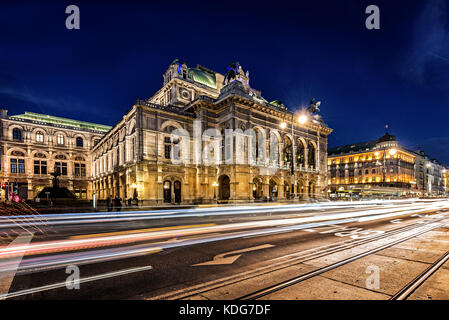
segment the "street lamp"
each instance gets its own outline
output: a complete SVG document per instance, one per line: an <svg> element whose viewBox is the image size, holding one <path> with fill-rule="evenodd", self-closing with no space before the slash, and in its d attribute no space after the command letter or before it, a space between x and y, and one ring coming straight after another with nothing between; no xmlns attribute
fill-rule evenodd
<svg viewBox="0 0 449 320"><path fill-rule="evenodd" d="M444 193L446 193L447 186L446 185L447 178L446 171L447 173L446 169L443 169L441 172L443 173L444 189Z"/></svg>
<svg viewBox="0 0 449 320"><path fill-rule="evenodd" d="M298 118L298 122L301 124L305 124L308 120L308 119L307 115L304 114L302 115Z"/></svg>
<svg viewBox="0 0 449 320"><path fill-rule="evenodd" d="M291 160L291 176L293 180L294 172L294 166L295 158L294 160L295 141L294 132L295 116L293 112L292 116L291 127L291 136L292 140L290 162ZM305 124L308 120L308 116L303 112L297 119L298 123L303 124ZM287 127L287 123L283 121L280 125L281 130L282 129L286 129ZM292 191L291 189L292 194L294 194L293 185L294 187L294 183L292 180Z"/></svg>
<svg viewBox="0 0 449 320"><path fill-rule="evenodd" d="M212 184L212 185L214 189L214 201L216 201L216 187L218 187L218 184L215 180Z"/></svg>
<svg viewBox="0 0 449 320"><path fill-rule="evenodd" d="M389 154L393 156L394 155L397 153L397 150L393 148L389 150Z"/></svg>

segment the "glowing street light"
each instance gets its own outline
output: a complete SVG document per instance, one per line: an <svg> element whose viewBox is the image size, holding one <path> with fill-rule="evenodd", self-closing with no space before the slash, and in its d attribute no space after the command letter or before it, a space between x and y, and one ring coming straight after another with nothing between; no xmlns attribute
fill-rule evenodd
<svg viewBox="0 0 449 320"><path fill-rule="evenodd" d="M212 185L214 189L214 200L216 200L216 187L218 187L218 184L215 180L212 184Z"/></svg>
<svg viewBox="0 0 449 320"><path fill-rule="evenodd" d="M281 130L282 129L285 129L287 127L287 123L286 122L282 122L280 125Z"/></svg>
<svg viewBox="0 0 449 320"><path fill-rule="evenodd" d="M301 124L305 124L308 120L308 119L307 115L303 115L305 114L301 115L298 119L298 122Z"/></svg>
<svg viewBox="0 0 449 320"><path fill-rule="evenodd" d="M393 148L394 149L390 149L389 152L390 155L395 155L397 152L397 150Z"/></svg>

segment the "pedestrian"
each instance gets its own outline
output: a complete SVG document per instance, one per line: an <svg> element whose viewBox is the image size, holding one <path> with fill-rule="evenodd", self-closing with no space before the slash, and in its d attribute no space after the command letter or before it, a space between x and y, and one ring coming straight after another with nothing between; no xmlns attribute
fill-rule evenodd
<svg viewBox="0 0 449 320"><path fill-rule="evenodd" d="M132 204L132 199L130 196L127 201L128 203L129 208Z"/></svg>
<svg viewBox="0 0 449 320"><path fill-rule="evenodd" d="M107 210L108 212L112 211L112 199L110 195L109 194L106 200L107 204Z"/></svg>
<svg viewBox="0 0 449 320"><path fill-rule="evenodd" d="M117 199L116 208L117 211L121 211L122 203L121 204L122 199L118 197L115 199Z"/></svg>
<svg viewBox="0 0 449 320"><path fill-rule="evenodd" d="M134 190L133 199L135 202L136 206L138 206L138 199L137 190Z"/></svg>
<svg viewBox="0 0 449 320"><path fill-rule="evenodd" d="M113 209L117 209L118 205L118 200L116 195L113 199Z"/></svg>

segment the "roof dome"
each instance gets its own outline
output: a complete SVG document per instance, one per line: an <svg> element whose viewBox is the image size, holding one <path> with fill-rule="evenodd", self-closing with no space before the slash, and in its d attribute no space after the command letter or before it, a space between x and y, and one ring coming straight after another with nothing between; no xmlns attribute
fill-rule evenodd
<svg viewBox="0 0 449 320"><path fill-rule="evenodd" d="M190 67L189 72L193 72L193 77L192 77L195 82L198 82L207 86L215 89L217 88L216 77L213 73L202 70L201 69L197 67L198 68L191 68Z"/></svg>
<svg viewBox="0 0 449 320"><path fill-rule="evenodd" d="M283 105L282 101L278 100L273 100L275 101L271 101L270 104L275 106L280 107Z"/></svg>
<svg viewBox="0 0 449 320"><path fill-rule="evenodd" d="M377 141L377 143L392 141L396 141L396 137L392 135L391 135L387 132L384 136L380 137Z"/></svg>

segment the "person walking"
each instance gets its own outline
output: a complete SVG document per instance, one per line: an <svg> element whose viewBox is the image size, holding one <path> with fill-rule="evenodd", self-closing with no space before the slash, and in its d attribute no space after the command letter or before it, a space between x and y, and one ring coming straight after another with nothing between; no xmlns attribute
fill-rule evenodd
<svg viewBox="0 0 449 320"><path fill-rule="evenodd" d="M108 212L112 211L112 199L110 195L109 194L106 200L107 204L107 210Z"/></svg>
<svg viewBox="0 0 449 320"><path fill-rule="evenodd" d="M116 208L117 211L121 211L122 205L122 201L121 203L122 199L118 197L115 199L117 199Z"/></svg>

